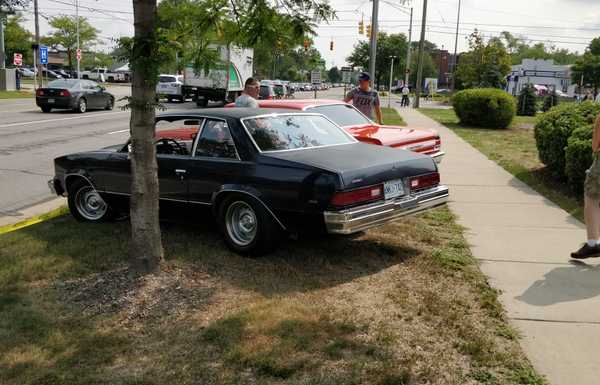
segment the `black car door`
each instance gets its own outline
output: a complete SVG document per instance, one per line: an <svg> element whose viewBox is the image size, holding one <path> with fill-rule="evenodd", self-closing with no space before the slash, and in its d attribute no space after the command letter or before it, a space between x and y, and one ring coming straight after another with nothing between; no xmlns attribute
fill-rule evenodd
<svg viewBox="0 0 600 385"><path fill-rule="evenodd" d="M210 204L214 193L219 191L223 185L234 184L244 184L247 178L245 176L248 172L252 172L252 163L241 160L225 120L208 118L205 122L203 127L199 134L194 147L192 156L188 162L185 170L189 188L189 199L191 204Z"/></svg>
<svg viewBox="0 0 600 385"><path fill-rule="evenodd" d="M85 91L87 102L88 108L92 109L93 108L99 108L103 107L102 102L102 97L100 93L100 88L98 84L92 81L87 80L89 81L85 81Z"/></svg>

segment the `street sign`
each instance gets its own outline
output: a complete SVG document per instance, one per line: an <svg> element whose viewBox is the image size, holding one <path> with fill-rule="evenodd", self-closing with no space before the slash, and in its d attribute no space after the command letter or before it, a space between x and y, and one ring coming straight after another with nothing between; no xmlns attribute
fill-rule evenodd
<svg viewBox="0 0 600 385"><path fill-rule="evenodd" d="M48 47L46 46L40 46L39 48L40 64L48 64Z"/></svg>
<svg viewBox="0 0 600 385"><path fill-rule="evenodd" d="M315 70L311 71L311 83L314 84L320 84L321 82L321 71L319 70Z"/></svg>
<svg viewBox="0 0 600 385"><path fill-rule="evenodd" d="M77 49L76 52L76 58L79 62L81 60L82 56L82 54L81 49Z"/></svg>
<svg viewBox="0 0 600 385"><path fill-rule="evenodd" d="M22 54L20 53L14 53L13 58L13 65L17 66L21 66L22 64Z"/></svg>
<svg viewBox="0 0 600 385"><path fill-rule="evenodd" d="M352 68L350 67L343 67L341 68L342 78L342 83L348 84L351 83L352 72Z"/></svg>

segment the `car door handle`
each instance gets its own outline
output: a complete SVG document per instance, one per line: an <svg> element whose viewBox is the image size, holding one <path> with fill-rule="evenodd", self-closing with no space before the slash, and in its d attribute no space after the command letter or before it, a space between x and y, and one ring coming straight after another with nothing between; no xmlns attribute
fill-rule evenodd
<svg viewBox="0 0 600 385"><path fill-rule="evenodd" d="M185 177L185 174L188 172L184 169L175 169L175 172L180 178L182 181Z"/></svg>

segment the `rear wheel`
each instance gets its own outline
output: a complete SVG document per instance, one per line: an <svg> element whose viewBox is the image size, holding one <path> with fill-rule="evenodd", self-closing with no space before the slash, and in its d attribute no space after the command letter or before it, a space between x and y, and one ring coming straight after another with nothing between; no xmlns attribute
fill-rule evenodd
<svg viewBox="0 0 600 385"><path fill-rule="evenodd" d="M87 110L87 103L85 99L84 98L80 98L77 103L77 105L75 109L76 112L81 113L85 113Z"/></svg>
<svg viewBox="0 0 600 385"><path fill-rule="evenodd" d="M243 255L256 256L261 256L273 250L276 246L281 236L281 229L269 212L258 202L252 198L236 194L225 198L219 208L218 217L220 227L229 248L235 252Z"/></svg>
<svg viewBox="0 0 600 385"><path fill-rule="evenodd" d="M111 209L96 190L84 179L78 179L73 184L68 187L68 204L70 212L76 220L83 222L102 222L111 219L113 215L113 213Z"/></svg>
<svg viewBox="0 0 600 385"><path fill-rule="evenodd" d="M107 104L105 108L105 110L112 110L114 107L114 102L113 98L108 98Z"/></svg>
<svg viewBox="0 0 600 385"><path fill-rule="evenodd" d="M208 106L208 99L205 97L198 97L197 101L196 99L196 104L199 108L200 107L204 108Z"/></svg>
<svg viewBox="0 0 600 385"><path fill-rule="evenodd" d="M42 106L44 107L41 107L42 112L47 113L51 112L52 108L50 107Z"/></svg>
<svg viewBox="0 0 600 385"><path fill-rule="evenodd" d="M172 103L173 100L171 96L167 96L167 101L170 103Z"/></svg>

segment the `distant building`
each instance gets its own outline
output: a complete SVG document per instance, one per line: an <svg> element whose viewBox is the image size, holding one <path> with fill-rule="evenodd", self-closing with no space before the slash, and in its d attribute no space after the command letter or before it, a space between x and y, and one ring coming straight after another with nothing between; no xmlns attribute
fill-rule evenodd
<svg viewBox="0 0 600 385"><path fill-rule="evenodd" d="M541 59L523 59L521 64L512 66L512 70L507 79L507 85L506 90L513 95L518 95L523 87L528 84L532 84L538 86L543 86L550 90L562 91L569 96L574 96L576 85L571 83L571 73L569 65L555 65L552 59L547 60Z"/></svg>
<svg viewBox="0 0 600 385"><path fill-rule="evenodd" d="M454 65L454 54L450 54L447 50L443 49L434 49L431 53L432 58L438 70L438 87L443 88L449 88L451 81L452 69Z"/></svg>

